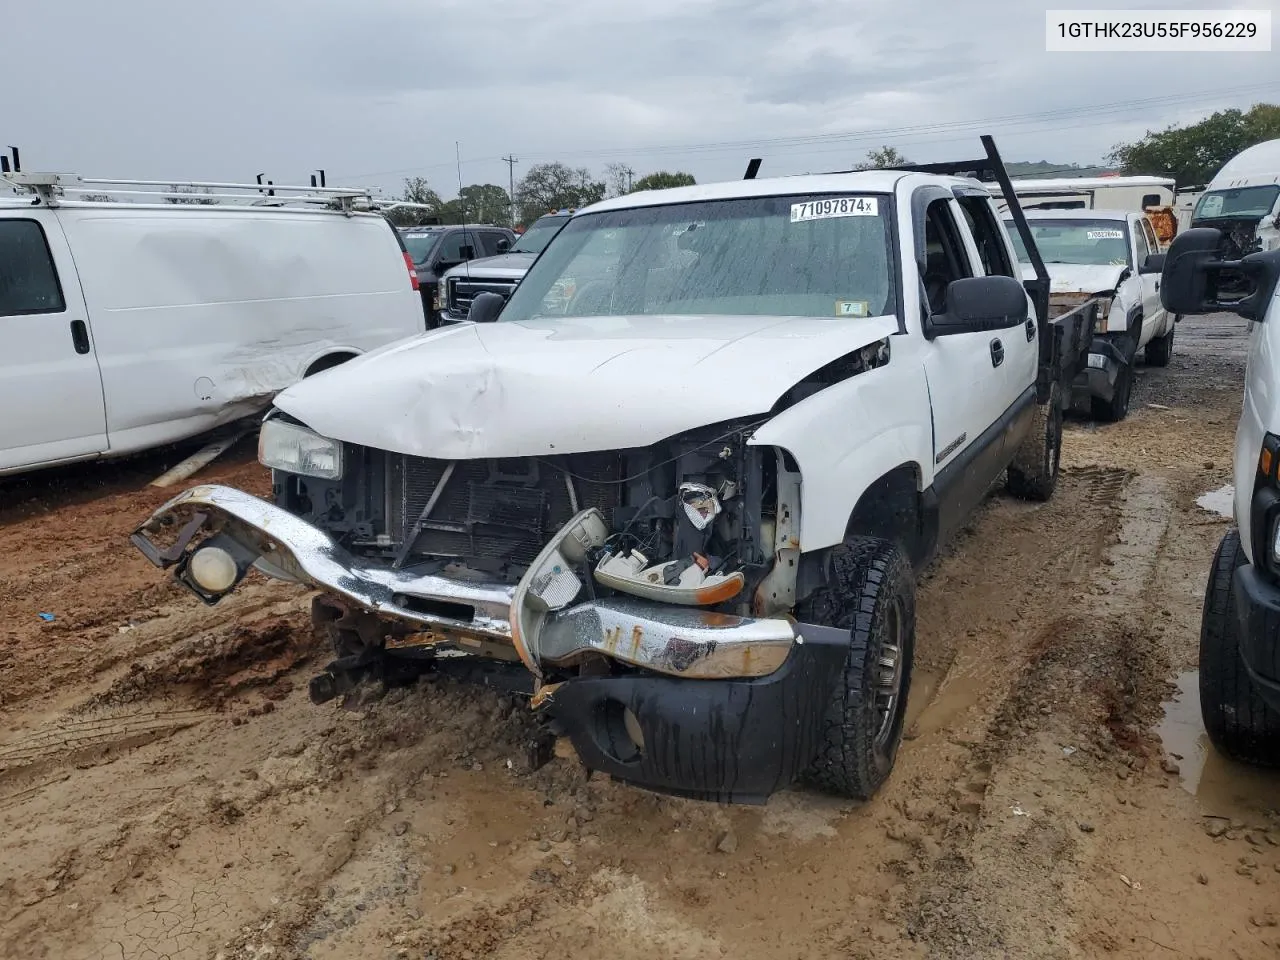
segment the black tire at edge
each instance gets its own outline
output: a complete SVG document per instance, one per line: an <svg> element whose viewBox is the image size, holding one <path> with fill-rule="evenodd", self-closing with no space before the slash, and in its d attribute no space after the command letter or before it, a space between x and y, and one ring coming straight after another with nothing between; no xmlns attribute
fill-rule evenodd
<svg viewBox="0 0 1280 960"><path fill-rule="evenodd" d="M1161 337L1149 341L1145 348L1144 355L1147 365L1155 367L1164 367L1168 365L1172 356L1174 336L1176 327L1171 327L1168 333Z"/></svg>
<svg viewBox="0 0 1280 960"><path fill-rule="evenodd" d="M891 774L900 742L910 686L915 630L915 586L913 570L899 546L887 541L868 537L852 537L831 552L831 581L796 608L798 620L850 630L850 646L841 681L837 683L824 713L822 740L817 755L803 779L826 791L858 799L869 799ZM875 704L875 669L888 629L888 613L894 598L902 603L901 669L903 673L890 738L881 750L874 744L879 727Z"/></svg>
<svg viewBox="0 0 1280 960"><path fill-rule="evenodd" d="M1264 703L1254 688L1240 657L1237 611L1232 585L1234 570L1248 562L1240 545L1239 531L1233 528L1224 536L1215 553L1206 589L1202 618L1199 658L1199 682L1202 716L1209 738L1219 752L1235 760L1266 766L1280 766L1280 716Z"/></svg>
<svg viewBox="0 0 1280 960"><path fill-rule="evenodd" d="M1062 435L1061 389L1056 382L1050 386L1050 397L1045 404L1039 405L1034 415L1033 425L1007 469L1006 486L1010 493L1019 498L1044 502L1051 498L1058 480Z"/></svg>

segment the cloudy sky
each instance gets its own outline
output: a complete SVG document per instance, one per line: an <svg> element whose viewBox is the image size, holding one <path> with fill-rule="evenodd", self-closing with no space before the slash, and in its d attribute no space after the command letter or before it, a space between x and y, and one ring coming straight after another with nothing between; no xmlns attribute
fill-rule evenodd
<svg viewBox="0 0 1280 960"><path fill-rule="evenodd" d="M751 155L766 158L762 175L843 168L884 142L919 160L975 155L977 133L994 132L1006 159L1095 163L1117 142L1225 107L1280 100L1280 53L1046 54L1044 6L1024 0L655 0L627 4L605 0L308 0L233 0L195 5L159 0L41 0L8 4L0 24L0 66L5 80L0 141L22 147L24 168L71 171L94 176L250 180L261 171L279 183L303 183L315 167L326 167L330 182L396 187L406 175L424 175L443 194L456 193L455 140L460 144L463 182L507 182L506 153L518 156L517 177L532 163L556 159L597 170L617 160L641 173L681 168L704 180L738 177ZM1195 9L1218 4L1127 1L1123 8ZM1265 9L1276 0L1255 0L1239 6Z"/></svg>

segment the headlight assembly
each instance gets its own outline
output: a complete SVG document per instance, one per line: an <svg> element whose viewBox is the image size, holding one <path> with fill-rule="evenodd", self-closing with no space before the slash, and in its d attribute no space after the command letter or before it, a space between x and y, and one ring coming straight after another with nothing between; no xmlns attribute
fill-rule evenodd
<svg viewBox="0 0 1280 960"><path fill-rule="evenodd" d="M342 454L340 442L323 437L304 427L276 419L265 421L260 431L258 459L263 465L272 469L299 475L331 480L341 479L342 473Z"/></svg>

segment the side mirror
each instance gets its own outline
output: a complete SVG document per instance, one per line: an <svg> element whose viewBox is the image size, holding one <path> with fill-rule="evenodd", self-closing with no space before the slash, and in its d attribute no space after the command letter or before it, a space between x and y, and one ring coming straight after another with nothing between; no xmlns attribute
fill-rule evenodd
<svg viewBox="0 0 1280 960"><path fill-rule="evenodd" d="M1010 277L999 275L958 279L947 286L946 312L930 316L926 322L925 333L930 339L939 336L1004 329L1025 323L1029 316L1027 294L1022 284Z"/></svg>
<svg viewBox="0 0 1280 960"><path fill-rule="evenodd" d="M1148 255L1145 260L1140 266L1139 273L1143 275L1152 274L1157 274L1162 273L1167 254L1161 253Z"/></svg>
<svg viewBox="0 0 1280 960"><path fill-rule="evenodd" d="M1191 315L1225 311L1235 313L1249 320L1262 321L1280 276L1280 250L1251 254L1238 261L1222 261L1218 256L1222 240L1222 232L1213 228L1192 228L1176 237L1165 257L1160 294L1165 309L1176 314ZM1234 295L1242 282L1245 296L1219 300L1224 285Z"/></svg>
<svg viewBox="0 0 1280 960"><path fill-rule="evenodd" d="M460 256L462 261L468 261L475 258L475 248L471 245L463 245L460 249Z"/></svg>
<svg viewBox="0 0 1280 960"><path fill-rule="evenodd" d="M506 302L501 295L491 292L483 292L476 295L472 301L467 316L468 321L478 323L492 322L496 320Z"/></svg>
<svg viewBox="0 0 1280 960"><path fill-rule="evenodd" d="M497 241L496 248L498 253L501 254L505 253L510 249L511 243L507 238L501 238Z"/></svg>

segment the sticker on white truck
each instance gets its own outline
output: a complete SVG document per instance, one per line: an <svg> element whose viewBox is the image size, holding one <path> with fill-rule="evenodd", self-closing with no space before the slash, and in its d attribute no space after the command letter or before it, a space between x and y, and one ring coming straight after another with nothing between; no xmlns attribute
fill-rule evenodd
<svg viewBox="0 0 1280 960"><path fill-rule="evenodd" d="M878 216L878 200L874 197L838 197L792 204L790 219L792 223L821 219L860 216Z"/></svg>
<svg viewBox="0 0 1280 960"><path fill-rule="evenodd" d="M1087 231L1087 239L1092 240L1119 239L1123 239L1124 235L1123 231L1118 229L1105 229L1101 230L1095 230Z"/></svg>

